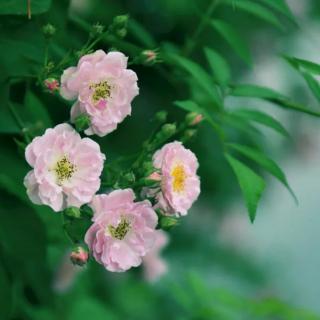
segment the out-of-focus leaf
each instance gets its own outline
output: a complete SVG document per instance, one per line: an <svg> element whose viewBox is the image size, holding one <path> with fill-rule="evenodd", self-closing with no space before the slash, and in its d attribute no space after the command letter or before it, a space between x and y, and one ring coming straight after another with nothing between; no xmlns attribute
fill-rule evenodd
<svg viewBox="0 0 320 320"><path fill-rule="evenodd" d="M41 101L32 91L28 90L25 97L24 104L25 111L27 112L28 118L32 123L37 124L41 127L46 128L52 127L52 122L50 116L46 107Z"/></svg>
<svg viewBox="0 0 320 320"><path fill-rule="evenodd" d="M250 109L238 109L234 111L233 110L232 114L247 120L256 122L266 126L273 129L283 135L287 137L289 137L289 133L288 132L283 126L280 122L271 116L263 112Z"/></svg>
<svg viewBox="0 0 320 320"><path fill-rule="evenodd" d="M229 154L224 154L227 160L234 172L236 176L238 181L245 200L251 222L255 221L257 207L258 203L265 188L265 181L258 175L248 167L238 160L233 157Z"/></svg>
<svg viewBox="0 0 320 320"><path fill-rule="evenodd" d="M231 90L230 95L234 96L247 97L259 98L264 99L273 103L285 109L288 109L304 113L318 117L320 117L320 113L306 108L302 105L291 101L289 98L274 90L269 88L253 85L240 85L236 86Z"/></svg>
<svg viewBox="0 0 320 320"><path fill-rule="evenodd" d="M243 59L247 64L251 65L251 57L249 49L245 41L236 31L231 25L221 20L216 19L211 21L211 26L213 26L216 31L223 37L233 50L237 53L239 57Z"/></svg>
<svg viewBox="0 0 320 320"><path fill-rule="evenodd" d="M96 320L107 320L119 319L115 317L112 311L108 309L103 305L98 302L98 300L93 299L89 297L85 297L75 300L70 312L66 320L86 320L90 318Z"/></svg>
<svg viewBox="0 0 320 320"><path fill-rule="evenodd" d="M259 164L260 166L266 170L281 182L288 190L297 203L297 199L293 191L290 186L284 173L280 167L278 166L276 162L269 158L263 153L255 149L243 145L232 143L228 143L227 146L237 151L243 155Z"/></svg>
<svg viewBox="0 0 320 320"><path fill-rule="evenodd" d="M295 69L302 75L306 82L308 86L317 100L320 101L320 87L319 82L311 75L314 74L318 75L320 71L320 65L308 61L295 58L287 56L284 56L284 59Z"/></svg>
<svg viewBox="0 0 320 320"><path fill-rule="evenodd" d="M131 32L134 37L147 49L153 49L157 47L157 44L151 33L146 30L143 25L142 25L132 18L130 18L128 22L128 26L129 32Z"/></svg>
<svg viewBox="0 0 320 320"><path fill-rule="evenodd" d="M229 66L227 62L222 56L212 49L208 48L205 48L204 51L212 71L217 81L222 85L227 85L230 80L230 76L231 74Z"/></svg>
<svg viewBox="0 0 320 320"><path fill-rule="evenodd" d="M308 86L319 103L320 101L320 87L319 83L313 76L308 73L304 72L302 72L302 76L303 76Z"/></svg>
<svg viewBox="0 0 320 320"><path fill-rule="evenodd" d="M283 55L283 58L289 63L296 69L300 71L301 70L303 70L316 75L320 75L320 64L315 63L307 60L301 59L294 57Z"/></svg>
<svg viewBox="0 0 320 320"><path fill-rule="evenodd" d="M219 106L220 106L221 102L221 99L217 91L216 87L214 83L210 77L202 67L198 64L190 60L179 55L174 54L170 54L170 58L175 62L178 64L185 70L192 75L192 76L197 82L206 92L212 99L215 104Z"/></svg>
<svg viewBox="0 0 320 320"><path fill-rule="evenodd" d="M26 15L27 13L27 0L4 0L0 2L0 15ZM45 12L49 10L51 4L51 0L31 0L31 13L34 14L40 14Z"/></svg>
<svg viewBox="0 0 320 320"><path fill-rule="evenodd" d="M1 114L0 119L0 133L17 133L21 132L21 130L18 125L14 118L12 113L9 108L9 88L8 84L0 83L0 110Z"/></svg>
<svg viewBox="0 0 320 320"><path fill-rule="evenodd" d="M286 98L285 96L272 89L269 88L256 85L246 84L241 84L243 85L238 85L234 87L231 93L231 95L235 96L250 97L260 98L271 99L281 99Z"/></svg>
<svg viewBox="0 0 320 320"><path fill-rule="evenodd" d="M31 288L39 301L50 301L51 288L49 283L50 279L46 261L46 235L43 223L33 208L19 201L19 199L10 195L3 190L0 194L1 207L0 208L0 243L10 263L13 263L11 272L19 275L23 278L25 283Z"/></svg>
<svg viewBox="0 0 320 320"><path fill-rule="evenodd" d="M254 1L244 0L225 0L226 3L233 6L234 10L239 9L255 16L269 23L282 30L283 30L283 26L279 20L276 15L274 15L272 11L271 11L265 7Z"/></svg>
<svg viewBox="0 0 320 320"><path fill-rule="evenodd" d="M268 5L268 6L272 8L280 13L284 14L285 16L293 22L297 22L295 20L295 18L290 9L288 5L285 0L259 0L261 1Z"/></svg>
<svg viewBox="0 0 320 320"><path fill-rule="evenodd" d="M0 260L0 289L1 287L0 294L0 317L2 320L6 320L10 318L11 311L12 307L12 292L8 277L5 269Z"/></svg>

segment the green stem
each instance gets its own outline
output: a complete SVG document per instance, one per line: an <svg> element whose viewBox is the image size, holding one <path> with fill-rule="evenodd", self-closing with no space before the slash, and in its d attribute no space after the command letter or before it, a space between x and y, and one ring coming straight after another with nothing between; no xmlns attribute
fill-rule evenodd
<svg viewBox="0 0 320 320"><path fill-rule="evenodd" d="M187 56L191 54L195 47L198 38L203 31L206 25L212 14L216 8L219 2L219 0L212 0L211 3L206 11L206 14L203 15L199 24L197 28L192 35L188 42L187 42L183 51L184 55Z"/></svg>
<svg viewBox="0 0 320 320"><path fill-rule="evenodd" d="M13 117L20 128L22 132L23 136L24 136L27 143L30 143L31 141L29 137L26 133L25 131L26 127L24 124L24 123L17 112L11 103L9 103L9 108L13 116Z"/></svg>

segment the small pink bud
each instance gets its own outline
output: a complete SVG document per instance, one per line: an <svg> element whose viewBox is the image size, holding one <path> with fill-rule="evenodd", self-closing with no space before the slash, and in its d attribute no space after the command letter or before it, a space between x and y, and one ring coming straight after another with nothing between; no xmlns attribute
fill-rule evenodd
<svg viewBox="0 0 320 320"><path fill-rule="evenodd" d="M191 112L186 115L186 121L189 126L194 126L200 123L203 119L203 115L195 112Z"/></svg>
<svg viewBox="0 0 320 320"><path fill-rule="evenodd" d="M52 93L59 90L59 81L53 78L49 78L44 81L44 83L45 87Z"/></svg>
<svg viewBox="0 0 320 320"><path fill-rule="evenodd" d="M75 265L77 265L82 266L86 264L88 259L88 252L83 248L79 246L72 251L70 255L71 262Z"/></svg>
<svg viewBox="0 0 320 320"><path fill-rule="evenodd" d="M155 61L157 57L157 53L155 51L151 50L146 50L141 53L146 57L146 62L151 63L149 62L153 62Z"/></svg>
<svg viewBox="0 0 320 320"><path fill-rule="evenodd" d="M161 176L158 172L155 172L151 173L148 177L149 180L160 181L161 181Z"/></svg>
<svg viewBox="0 0 320 320"><path fill-rule="evenodd" d="M203 118L202 114L198 114L194 119L192 123L190 124L195 125L196 125L200 123L203 119Z"/></svg>

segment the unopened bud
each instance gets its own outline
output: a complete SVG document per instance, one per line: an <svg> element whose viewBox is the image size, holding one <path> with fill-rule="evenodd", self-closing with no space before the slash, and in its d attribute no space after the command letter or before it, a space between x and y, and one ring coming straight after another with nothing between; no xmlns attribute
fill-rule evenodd
<svg viewBox="0 0 320 320"><path fill-rule="evenodd" d="M197 130L193 129L189 129L185 131L184 136L186 139L190 139L194 137L197 133Z"/></svg>
<svg viewBox="0 0 320 320"><path fill-rule="evenodd" d="M124 38L127 34L127 30L126 28L122 28L116 31L116 35L120 38Z"/></svg>
<svg viewBox="0 0 320 320"><path fill-rule="evenodd" d="M159 224L161 229L167 230L177 225L179 222L177 218L168 216L160 216L160 219Z"/></svg>
<svg viewBox="0 0 320 320"><path fill-rule="evenodd" d="M189 126L194 126L198 124L203 120L203 116L200 114L195 112L191 112L186 115L186 121Z"/></svg>
<svg viewBox="0 0 320 320"><path fill-rule="evenodd" d="M166 111L160 111L155 114L155 119L161 123L165 122L167 120L167 116L168 112Z"/></svg>
<svg viewBox="0 0 320 320"><path fill-rule="evenodd" d="M158 172L154 172L150 174L147 178L149 180L157 181L161 181L162 177L161 176Z"/></svg>
<svg viewBox="0 0 320 320"><path fill-rule="evenodd" d="M70 257L71 262L75 265L82 266L83 266L87 263L89 255L88 253L83 247L79 246L78 246L71 252Z"/></svg>
<svg viewBox="0 0 320 320"><path fill-rule="evenodd" d="M126 27L128 20L129 16L127 15L121 15L114 17L113 22L114 27L116 27L120 29Z"/></svg>
<svg viewBox="0 0 320 320"><path fill-rule="evenodd" d="M161 129L156 135L155 140L156 141L158 142L163 141L169 138L175 134L176 132L176 126L173 122L173 124L166 123L168 124L164 124Z"/></svg>
<svg viewBox="0 0 320 320"><path fill-rule="evenodd" d="M135 180L135 176L133 172L128 172L130 173L126 173L124 176L125 180L130 183L134 182Z"/></svg>
<svg viewBox="0 0 320 320"><path fill-rule="evenodd" d="M47 38L51 38L56 32L56 28L51 24L49 23L47 24L42 27L42 31L44 35Z"/></svg>
<svg viewBox="0 0 320 320"><path fill-rule="evenodd" d="M98 22L92 26L92 29L91 36L101 35L103 32L105 28L105 26L103 25Z"/></svg>
<svg viewBox="0 0 320 320"><path fill-rule="evenodd" d="M176 131L176 125L174 124L166 124L162 126L162 129L161 129L164 134L168 136L172 136Z"/></svg>
<svg viewBox="0 0 320 320"><path fill-rule="evenodd" d="M85 114L82 114L75 118L74 123L77 131L79 132L87 129L90 125L91 121L89 116Z"/></svg>
<svg viewBox="0 0 320 320"><path fill-rule="evenodd" d="M49 92L52 93L53 93L59 90L59 81L57 79L53 78L49 78L45 80L44 81L44 85Z"/></svg>
<svg viewBox="0 0 320 320"><path fill-rule="evenodd" d="M75 218L80 218L81 216L81 212L79 208L75 207L69 207L64 210L64 214L70 217Z"/></svg>
<svg viewBox="0 0 320 320"><path fill-rule="evenodd" d="M157 50L143 50L141 54L143 58L143 63L147 65L152 65L159 61L158 56L159 54Z"/></svg>

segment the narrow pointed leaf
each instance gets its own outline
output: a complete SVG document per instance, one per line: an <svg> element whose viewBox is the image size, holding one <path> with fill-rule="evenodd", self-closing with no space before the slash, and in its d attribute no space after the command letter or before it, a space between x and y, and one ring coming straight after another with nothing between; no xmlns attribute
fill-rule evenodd
<svg viewBox="0 0 320 320"><path fill-rule="evenodd" d="M230 74L231 74L229 66L227 62L222 56L212 49L209 48L205 48L204 51L210 66L213 74L217 81L222 85L227 85L230 80Z"/></svg>
<svg viewBox="0 0 320 320"><path fill-rule="evenodd" d="M271 116L263 112L249 109L239 109L234 111L233 110L232 114L247 120L256 122L263 125L273 129L279 133L286 137L290 137L288 132L280 122Z"/></svg>
<svg viewBox="0 0 320 320"><path fill-rule="evenodd" d="M312 92L315 98L320 102L320 87L319 83L313 76L308 73L304 72L301 72L309 88Z"/></svg>
<svg viewBox="0 0 320 320"><path fill-rule="evenodd" d="M181 56L175 54L171 54L170 57L172 59L177 63L186 71L192 75L192 76L197 82L207 93L217 105L221 105L221 99L219 95L215 85L213 81L204 69L198 64L188 59Z"/></svg>
<svg viewBox="0 0 320 320"><path fill-rule="evenodd" d="M300 104L293 102L287 97L280 93L272 89L254 85L246 84L244 85L238 85L233 87L230 93L231 96L246 97L258 98L266 100L275 104L285 109L288 109L308 114L313 116L320 117L320 113L316 111L307 108Z"/></svg>
<svg viewBox="0 0 320 320"><path fill-rule="evenodd" d="M151 33L147 30L146 30L144 26L139 23L134 19L130 17L129 21L128 22L128 27L129 31L141 44L141 45L145 46L149 49L153 49L157 47L157 44Z"/></svg>
<svg viewBox="0 0 320 320"><path fill-rule="evenodd" d="M245 200L251 222L255 221L257 207L258 203L265 188L265 181L258 175L248 167L238 160L233 157L229 154L225 154L225 157L235 174L239 183L241 190Z"/></svg>
<svg viewBox="0 0 320 320"><path fill-rule="evenodd" d="M243 38L237 32L233 27L233 26L223 21L215 19L216 20L211 20L211 25L226 41L230 46L237 54L240 58L241 58L249 65L251 65L251 57L249 49Z"/></svg>
<svg viewBox="0 0 320 320"><path fill-rule="evenodd" d="M284 173L280 167L278 166L276 162L269 158L263 153L260 151L247 146L242 145L233 143L228 143L227 146L235 150L250 159L254 161L280 181L288 190L294 199L297 204L297 199L293 191L290 186Z"/></svg>
<svg viewBox="0 0 320 320"><path fill-rule="evenodd" d="M284 55L282 57L296 69L299 71L302 70L306 71L312 74L319 75L320 75L320 64L315 63L307 60L301 59Z"/></svg>
<svg viewBox="0 0 320 320"><path fill-rule="evenodd" d="M244 11L269 23L282 30L284 29L283 26L275 14L267 8L253 1L245 0L228 0L227 3L231 5L235 10L238 9Z"/></svg>
<svg viewBox="0 0 320 320"><path fill-rule="evenodd" d="M288 18L293 22L296 23L295 18L291 10L285 0L259 0L266 4L273 9L284 15Z"/></svg>

